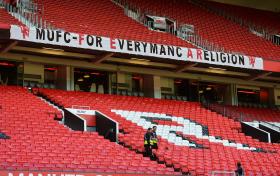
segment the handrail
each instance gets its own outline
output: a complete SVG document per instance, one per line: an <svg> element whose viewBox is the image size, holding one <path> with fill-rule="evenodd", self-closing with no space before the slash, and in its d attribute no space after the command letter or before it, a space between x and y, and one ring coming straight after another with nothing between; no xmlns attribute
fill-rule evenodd
<svg viewBox="0 0 280 176"><path fill-rule="evenodd" d="M261 34L259 36L264 38L269 41L276 44L280 45L280 41L274 38L274 35L277 34L277 31L280 32L276 29L274 29L270 28L255 24L254 22L246 20L231 14L223 10L221 10L217 8L212 7L204 3L203 1L199 0L191 0L190 2L200 7L212 12L229 20L242 26L248 27L251 30L256 32L257 33Z"/></svg>
<svg viewBox="0 0 280 176"><path fill-rule="evenodd" d="M269 122L262 121L261 124L264 124L270 126L270 128L275 129L279 132L280 132L280 127L273 124Z"/></svg>
<svg viewBox="0 0 280 176"><path fill-rule="evenodd" d="M7 2L3 0L0 0L0 3L1 5L6 11L17 19L25 25L25 26L30 27L35 27L49 29L56 29L53 24L52 24L44 19L43 18L44 13L44 9L43 5L40 5L36 3L30 2L27 3L21 2L14 6Z"/></svg>
<svg viewBox="0 0 280 176"><path fill-rule="evenodd" d="M176 29L180 30L175 31L170 30L166 32L168 32L187 42L192 44L199 48L212 51L221 52L225 52L233 54L237 53L232 51L228 50L227 50L223 47L216 44L205 39L199 35L197 30L195 30L193 34L184 35L181 30L178 28L185 23L180 23L179 21L167 16L168 15L159 15L171 20L176 21ZM132 14L128 14L128 10L134 11L137 16L134 15L132 18L145 26L150 27L151 25L150 23L145 21L143 17L147 14L155 16L160 16L153 11L149 9L145 9L145 11L141 11L141 9L132 4L129 3L125 0L112 0L113 3L117 4L124 9L126 15L129 16ZM241 54L245 54L243 53L238 53Z"/></svg>
<svg viewBox="0 0 280 176"><path fill-rule="evenodd" d="M204 107L211 110L223 115L224 116L228 117L234 120L242 122L251 121L260 121L256 119L258 118L256 117L260 117L262 116L250 114L238 111L237 109L228 108L224 105L220 104L203 104ZM263 122L261 123L265 123L270 125L271 126L276 126L273 128L276 128L280 130L280 127L277 126L268 122L261 121Z"/></svg>
<svg viewBox="0 0 280 176"><path fill-rule="evenodd" d="M264 38L276 44L280 45L280 36L279 38L275 37L275 30L270 30L254 24L254 23L250 22L229 14L224 11L209 7L199 0L191 0L190 2L216 14L224 17L227 19L239 24L242 26L248 27L252 33L254 33L259 36ZM233 54L238 54L245 55L245 53L233 51L224 48L224 47L209 41L205 39L200 35L199 36L199 31L196 29L193 34L189 35L186 35L182 34L180 30L174 31L167 31L174 35L200 48L207 50L219 52L225 52ZM160 14L155 14L154 10L146 9L143 11L138 7L131 3L130 3L126 0L112 0L114 3L125 9L129 9L138 13L139 17L140 18L132 18L139 22L148 27L151 25L142 20L145 18L141 18L144 14L148 14L156 16L160 16L158 15ZM176 30L181 24L185 24L175 20L173 21L176 21ZM159 15L162 16L171 19L173 19L164 14L163 14ZM275 60L271 58L270 58L266 58L268 59Z"/></svg>

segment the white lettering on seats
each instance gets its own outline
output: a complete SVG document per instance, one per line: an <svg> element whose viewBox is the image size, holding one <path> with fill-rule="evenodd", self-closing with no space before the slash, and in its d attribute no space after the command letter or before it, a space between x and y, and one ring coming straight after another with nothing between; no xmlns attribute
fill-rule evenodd
<svg viewBox="0 0 280 176"><path fill-rule="evenodd" d="M187 147L195 146L195 144L191 143L189 143L189 141L183 139L175 135L174 131L179 132L181 132L186 135L193 135L197 138L201 139L205 139L211 142L216 143L222 143L224 146L229 147L234 147L238 149L247 150L256 150L256 148L254 147L244 147L243 144L239 143L230 142L229 140L225 139L218 139L214 136L206 135L203 134L203 131L202 126L188 119L181 117L171 116L164 114L148 112L131 111L119 110L110 110L113 112L119 115L127 120L131 121L139 126L140 126L145 129L149 129L148 128L153 126L157 126L157 135L169 141L169 142L179 146L189 146ZM148 118L152 120L155 119L163 119L176 122L180 124L184 126L164 125L155 125L149 120L145 120Z"/></svg>

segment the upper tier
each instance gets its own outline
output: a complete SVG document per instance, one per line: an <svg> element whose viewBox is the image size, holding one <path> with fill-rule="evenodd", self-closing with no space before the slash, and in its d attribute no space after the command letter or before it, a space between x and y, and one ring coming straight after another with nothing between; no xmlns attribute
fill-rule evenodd
<svg viewBox="0 0 280 176"><path fill-rule="evenodd" d="M76 1L66 0L64 1L48 0L43 1L44 5L45 13L45 19L51 23L58 28L61 28L67 31L79 33L90 34L114 38L142 41L162 44L166 44L178 46L184 46L194 48L194 46L170 34L159 32L151 31L146 27L139 23L126 16L123 9L114 4L110 1L98 0L92 1L88 0L80 1Z"/></svg>
<svg viewBox="0 0 280 176"><path fill-rule="evenodd" d="M274 12L267 11L261 10L245 7L238 6L225 4L209 1L206 1L207 5L215 9L218 9L227 13L230 15L232 15L250 23L250 22L256 25L273 30L275 30L275 32L280 32L280 25L279 21L280 19L280 15Z"/></svg>
<svg viewBox="0 0 280 176"><path fill-rule="evenodd" d="M197 6L192 4L187 1L183 0L174 1L164 0L155 0L151 1L147 0L129 0L129 4L130 3L139 8L143 11L151 11L159 16L163 15L177 20L181 24L190 24L194 25L195 30L202 38L207 40L220 46L225 48L226 51L230 51L239 53L251 56L256 56L261 57L265 59L271 59L280 60L280 47L275 45L261 37L259 37L251 33L248 28L242 26Z"/></svg>
<svg viewBox="0 0 280 176"><path fill-rule="evenodd" d="M151 31L146 27L130 18L124 14L124 10L108 0L98 0L92 1L88 0L82 1L74 1L68 0L62 1L50 0L40 1L44 7L44 14L43 19L51 23L56 27L71 32L97 35L107 37L124 39L142 41L161 44L180 46L195 48L195 46L171 34L162 32ZM190 24L194 25L195 31L204 39L219 46L224 48L226 52L232 52L252 56L260 57L267 59L280 60L280 48L272 43L251 33L247 27L243 27L231 21L190 3L184 0L173 1L163 0L156 0L152 1L144 0L129 0L129 2L135 6L140 8L143 12L150 11L159 16L166 16L176 20L177 24ZM0 23L11 24L19 24L19 22L6 13L4 9L0 9ZM269 24L272 25L274 20L270 20ZM242 13L242 8L240 8Z"/></svg>
<svg viewBox="0 0 280 176"><path fill-rule="evenodd" d="M4 9L0 8L0 25L11 25L13 24L18 25L22 25L19 21L12 16Z"/></svg>

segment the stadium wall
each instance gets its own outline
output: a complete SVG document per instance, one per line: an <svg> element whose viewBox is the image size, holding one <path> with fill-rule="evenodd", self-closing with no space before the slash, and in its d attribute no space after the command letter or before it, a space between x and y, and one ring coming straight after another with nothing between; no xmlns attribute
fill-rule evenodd
<svg viewBox="0 0 280 176"><path fill-rule="evenodd" d="M279 88L275 88L274 91L275 106L276 105L280 105L280 89Z"/></svg>
<svg viewBox="0 0 280 176"><path fill-rule="evenodd" d="M171 91L167 93L174 94L174 79L163 77L162 76L160 80L161 86L161 87L165 88L169 88Z"/></svg>
<svg viewBox="0 0 280 176"><path fill-rule="evenodd" d="M177 73L176 72L157 69L145 68L133 66L123 66L107 64L97 64L86 62L88 61L73 60L61 58L53 58L37 56L22 54L0 54L0 58L4 60L11 60L15 61L24 62L25 68L25 73L34 74L41 74L41 83L44 79L44 65L55 65L64 68L61 73L62 77L57 80L61 80L61 85L57 88L70 90L74 90L74 68L87 68L94 69L102 71L107 71L120 73L118 80L127 82L128 78L128 74L131 78L132 73L137 74L141 74L151 76L145 80L144 78L143 88L146 95L157 98L161 98L161 89L162 85L171 87L174 92L174 87L170 86L174 78L195 80L226 84L233 86L227 91L231 94L226 99L227 104L237 105L236 90L235 86L240 87L257 88L264 87L274 89L273 93L270 95L269 99L274 101L276 105L280 105L280 84L242 79L225 77L219 76L212 76L205 74ZM145 84L150 86L145 88ZM147 94L147 91L152 92ZM129 82L130 86L131 88L131 82Z"/></svg>
<svg viewBox="0 0 280 176"><path fill-rule="evenodd" d="M71 70L69 66L59 66L57 70L57 85L56 85L58 89L68 90L72 90L71 87Z"/></svg>
<svg viewBox="0 0 280 176"><path fill-rule="evenodd" d="M127 85L124 87L119 85L118 89L125 89L129 91L132 91L132 76L131 74L127 74L124 72L116 71L116 74L110 74L109 84L110 86L108 87L111 87L112 84L116 84L116 83L124 85ZM109 69L108 71L110 71Z"/></svg>
<svg viewBox="0 0 280 176"><path fill-rule="evenodd" d="M30 81L37 81L41 83L45 82L44 81L44 65L42 64L26 62L24 62L24 72L25 76L24 76L25 78L23 79ZM36 76L40 76L40 79L35 78Z"/></svg>
<svg viewBox="0 0 280 176"><path fill-rule="evenodd" d="M150 75L144 75L143 80L144 78L143 83L143 91L146 96L151 97L157 98L161 98L161 78L160 76Z"/></svg>
<svg viewBox="0 0 280 176"><path fill-rule="evenodd" d="M236 84L229 84L231 85L227 86L225 96L225 104L230 105L236 105L238 104L237 95L237 88Z"/></svg>
<svg viewBox="0 0 280 176"><path fill-rule="evenodd" d="M96 64L85 61L74 60L66 59L51 57L46 57L36 56L21 54L0 54L0 59L7 60L17 61L22 62L27 62L39 64L66 65L70 67L86 68L97 69L97 70L106 71L130 73L144 74L155 75L163 77L189 79L219 83L231 84L232 83L241 85L256 86L262 87L279 88L280 90L280 84L274 83L265 82L257 81L252 81L244 79L233 78L220 76L212 76L205 74L178 73L171 71L167 71L159 69L155 69L147 68L132 66L122 66L106 64Z"/></svg>

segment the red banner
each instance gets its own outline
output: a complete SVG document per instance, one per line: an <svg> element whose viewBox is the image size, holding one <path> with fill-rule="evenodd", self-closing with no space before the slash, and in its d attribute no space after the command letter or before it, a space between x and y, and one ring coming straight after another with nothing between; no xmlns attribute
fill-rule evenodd
<svg viewBox="0 0 280 176"><path fill-rule="evenodd" d="M276 72L280 72L280 62L278 61L276 61L264 60L264 70L269 71Z"/></svg>

